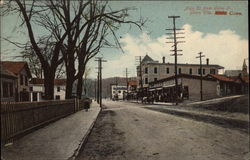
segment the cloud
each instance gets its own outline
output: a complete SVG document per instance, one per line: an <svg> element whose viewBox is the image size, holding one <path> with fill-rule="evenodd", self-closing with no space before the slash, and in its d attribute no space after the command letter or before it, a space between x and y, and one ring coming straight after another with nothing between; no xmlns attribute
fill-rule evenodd
<svg viewBox="0 0 250 160"><path fill-rule="evenodd" d="M212 33L204 33L197 31L193 31L191 25L186 24L182 27L185 29L184 39L185 43L181 44L182 43L178 44L178 49L183 50L182 56L178 57L178 63L199 63L199 61L196 57L199 52L203 52L206 58L210 58L210 64L217 64L222 66L226 69L241 69L242 64L244 58L248 58L248 40L241 39L241 37L231 30L221 30L218 34ZM137 37L128 33L122 36L120 41L122 45L123 49L125 53L121 55L119 59L111 60L107 63L104 63L105 71L103 71L104 77L119 76L125 76L124 72L125 68L128 68L130 72L130 76L135 76L136 61L135 58L137 56L145 56L147 52L147 54L155 60L162 61L162 57L165 56L167 62L174 63L174 57L169 55L171 54L170 50L173 44L167 43L167 36L163 35L159 37L153 38L145 32ZM203 63L205 63L205 59L203 59Z"/></svg>

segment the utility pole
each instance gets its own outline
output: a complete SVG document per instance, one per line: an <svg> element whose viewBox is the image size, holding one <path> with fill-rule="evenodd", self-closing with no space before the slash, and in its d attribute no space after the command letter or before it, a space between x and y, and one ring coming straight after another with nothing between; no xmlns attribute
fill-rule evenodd
<svg viewBox="0 0 250 160"><path fill-rule="evenodd" d="M143 88L142 77L142 61L141 56L136 56L136 62L139 62L139 67L138 65L139 70L139 74L138 71L137 69L137 73L138 73L140 77L139 83L141 90Z"/></svg>
<svg viewBox="0 0 250 160"><path fill-rule="evenodd" d="M96 91L97 95L97 102L99 105L99 98L100 92L99 94L100 88L99 90L100 86L99 84L101 83L99 83L100 79L99 75L99 71L96 73L98 74L97 77L97 93Z"/></svg>
<svg viewBox="0 0 250 160"><path fill-rule="evenodd" d="M172 42L168 42L166 43L171 43L175 44L171 47L174 47L174 49L169 51L173 52L175 53L170 55L175 57L175 95L176 105L178 105L178 94L179 96L178 86L177 69L177 56L181 56L183 54L178 54L177 52L179 51L180 52L183 50L178 50L177 48L177 44L186 42L184 41L177 41L177 39L181 38L185 38L183 37L178 37L175 35L180 34L185 34L182 32L175 32L179 30L185 30L183 29L176 29L176 25L175 22L176 18L180 18L180 16L168 16L168 18L172 18L173 20L173 28L169 29L165 29L167 30L174 31L170 33L166 33L166 34L173 35L173 37L169 37L166 39L173 39L173 41Z"/></svg>
<svg viewBox="0 0 250 160"><path fill-rule="evenodd" d="M128 70L127 67L125 73L126 71L126 86L127 88L126 87L127 91L127 97L128 95L129 86L128 81Z"/></svg>
<svg viewBox="0 0 250 160"><path fill-rule="evenodd" d="M97 85L96 87L97 80L94 80L95 93L95 102L97 99Z"/></svg>
<svg viewBox="0 0 250 160"><path fill-rule="evenodd" d="M137 56L136 58L136 62L140 61L139 62L139 66L136 67L138 67L137 70L137 74L140 74L139 75L140 77L139 81L139 85L140 87L138 91L137 98L139 98L141 96L142 99L143 95L142 97L143 91L143 86L142 71L142 60L141 56ZM138 68L139 69L139 73L138 72ZM139 94L140 96L138 96Z"/></svg>
<svg viewBox="0 0 250 160"><path fill-rule="evenodd" d="M98 101L101 108L102 108L102 62L107 62L107 61L102 59L102 57L96 57L96 60L94 61L98 61L98 75L99 81L98 86L99 86L98 91L99 95L98 93L99 96L98 98L99 100Z"/></svg>
<svg viewBox="0 0 250 160"><path fill-rule="evenodd" d="M202 75L203 77L202 72L202 57L205 57L205 55L202 55L202 52L197 53L200 55L195 58L200 58L200 100L203 101L203 96L202 83Z"/></svg>

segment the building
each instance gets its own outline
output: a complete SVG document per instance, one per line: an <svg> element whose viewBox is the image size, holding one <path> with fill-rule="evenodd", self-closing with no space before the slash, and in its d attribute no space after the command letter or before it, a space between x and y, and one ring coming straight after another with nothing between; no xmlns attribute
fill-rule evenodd
<svg viewBox="0 0 250 160"><path fill-rule="evenodd" d="M154 61L152 58L147 55L142 59L141 66L137 66L137 79L139 83L141 78L142 80L143 87L148 87L149 83L175 75L175 71L174 70L175 64L173 63L166 63L165 61L165 57L163 57L162 63L157 62L159 61ZM201 75L200 67L200 64L191 64L185 63L187 64L177 64L177 74ZM209 59L207 59L205 64L202 65L202 73L204 76L208 74L218 74L218 73L220 69L224 69L224 67L217 65L213 64L209 64ZM142 73L141 77L140 73Z"/></svg>
<svg viewBox="0 0 250 160"><path fill-rule="evenodd" d="M128 88L129 92L133 92L136 91L138 85L137 80L132 80L128 81Z"/></svg>
<svg viewBox="0 0 250 160"><path fill-rule="evenodd" d="M178 91L179 95L177 96L181 99L184 98L191 100L200 100L200 83L201 77L196 75L184 74L179 74L177 75L178 85ZM172 102L174 101L176 91L175 86L175 76L171 76L166 78L152 82L149 83L148 93L149 92L154 95L159 95L159 97L164 97L163 95L165 95L164 101L163 99L159 98L155 101L159 101ZM217 89L217 84L216 80L208 77L204 77L202 78L203 84L202 82L203 92L203 100L215 98L219 96Z"/></svg>
<svg viewBox="0 0 250 160"><path fill-rule="evenodd" d="M31 94L30 92L31 101L39 101L44 100L44 79L35 78L32 78L31 82L30 80L30 86ZM66 80L64 79L55 79L54 82L54 99L57 100L64 100L65 98L66 84Z"/></svg>
<svg viewBox="0 0 250 160"><path fill-rule="evenodd" d="M235 77L239 75L240 74L242 74L242 70L225 70L224 75L228 77Z"/></svg>
<svg viewBox="0 0 250 160"><path fill-rule="evenodd" d="M17 84L17 76L7 70L2 66L0 66L0 78L1 76L0 85L0 92L1 102L6 102L15 101L16 92Z"/></svg>
<svg viewBox="0 0 250 160"><path fill-rule="evenodd" d="M127 86L113 85L111 85L111 99L115 100L124 99L124 95L127 91Z"/></svg>
<svg viewBox="0 0 250 160"><path fill-rule="evenodd" d="M205 77L211 78L217 81L217 85L218 95L223 96L233 95L238 94L246 94L248 93L249 81L249 76L243 76L240 74L239 76L233 77L228 77L224 75L217 75L209 74Z"/></svg>
<svg viewBox="0 0 250 160"><path fill-rule="evenodd" d="M242 83L237 79L239 78L232 78L222 75L209 74L205 77L209 78L213 78L212 79L216 80L217 84L217 94L220 96L225 96L238 94L242 94Z"/></svg>
<svg viewBox="0 0 250 160"><path fill-rule="evenodd" d="M32 78L30 70L28 66L27 62L23 62L5 61L1 61L1 66L7 70L8 71L15 75L17 78L15 92L16 93L15 97L15 101L30 101L30 96L29 79L31 79Z"/></svg>

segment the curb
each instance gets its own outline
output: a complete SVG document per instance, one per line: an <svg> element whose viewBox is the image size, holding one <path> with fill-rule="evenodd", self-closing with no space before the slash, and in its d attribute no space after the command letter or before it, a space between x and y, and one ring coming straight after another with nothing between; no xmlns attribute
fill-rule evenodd
<svg viewBox="0 0 250 160"><path fill-rule="evenodd" d="M69 158L67 159L70 160L75 160L79 153L83 145L86 144L86 143L91 132L93 128L95 123L96 123L97 118L98 118L100 113L102 110L102 108L101 108L98 113L96 117L90 126L87 132L82 139L76 150L75 150L73 155Z"/></svg>

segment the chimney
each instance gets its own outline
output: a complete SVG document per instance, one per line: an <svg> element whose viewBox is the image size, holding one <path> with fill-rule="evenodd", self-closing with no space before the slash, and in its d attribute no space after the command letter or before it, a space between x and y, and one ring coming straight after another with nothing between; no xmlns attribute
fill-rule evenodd
<svg viewBox="0 0 250 160"><path fill-rule="evenodd" d="M206 61L207 65L209 65L209 58L207 58Z"/></svg>
<svg viewBox="0 0 250 160"><path fill-rule="evenodd" d="M162 57L163 63L165 63L165 57L164 56Z"/></svg>

